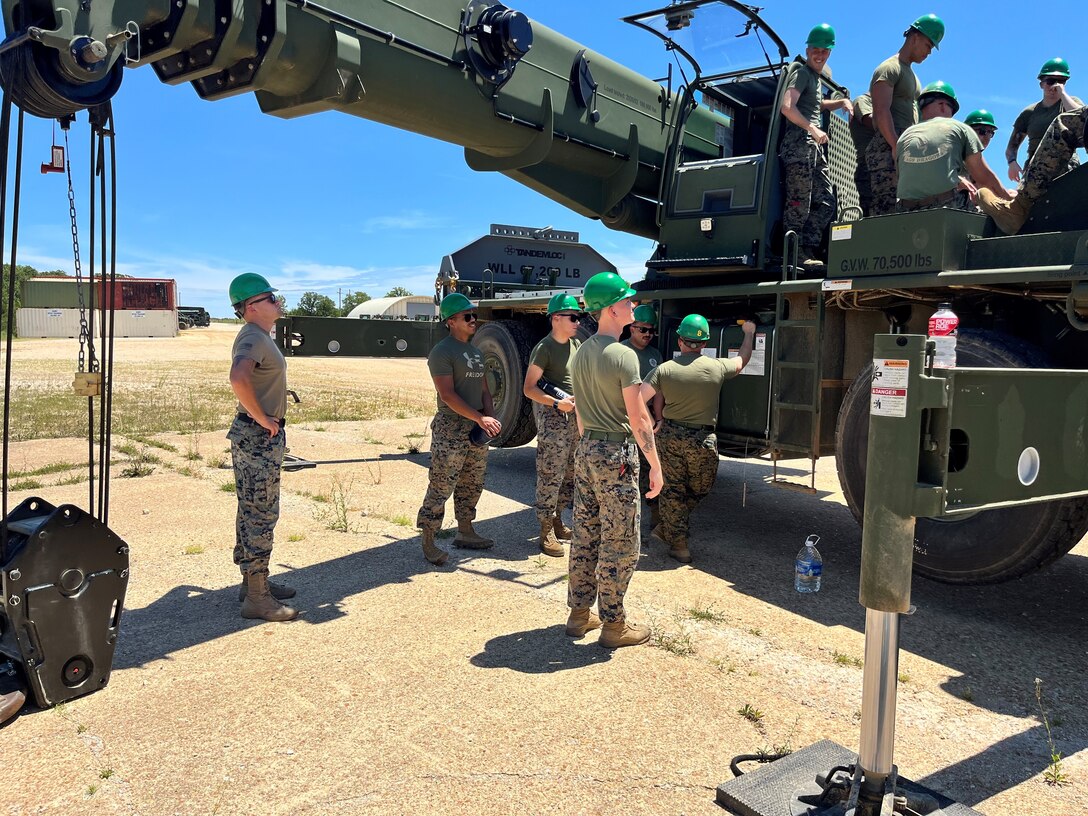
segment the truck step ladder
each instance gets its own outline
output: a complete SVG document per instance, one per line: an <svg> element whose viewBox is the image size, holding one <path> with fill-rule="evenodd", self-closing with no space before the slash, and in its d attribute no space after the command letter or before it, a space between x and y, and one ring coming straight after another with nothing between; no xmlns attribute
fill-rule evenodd
<svg viewBox="0 0 1088 816"><path fill-rule="evenodd" d="M824 327L825 305L822 295L817 297L817 304L813 316L795 319L790 317L789 303L784 293L780 290L776 297L776 331L772 361L772 417L770 437L770 455L773 465L771 486L815 494L815 470L820 448L822 366L819 341ZM805 456L810 460L809 484L805 485L778 478L777 460ZM797 233L791 230L785 236L782 271L782 281L797 280L799 243Z"/></svg>

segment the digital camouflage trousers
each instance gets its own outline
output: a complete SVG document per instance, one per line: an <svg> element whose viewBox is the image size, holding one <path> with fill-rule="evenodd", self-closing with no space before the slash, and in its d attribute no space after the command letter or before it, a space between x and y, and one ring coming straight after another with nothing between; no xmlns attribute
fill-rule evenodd
<svg viewBox="0 0 1088 816"><path fill-rule="evenodd" d="M896 212L897 196L897 172L895 162L895 146L889 146L881 134L877 133L870 142L866 150L865 159L868 170L871 200L869 215L884 215Z"/></svg>
<svg viewBox="0 0 1088 816"><path fill-rule="evenodd" d="M286 446L284 429L272 438L264 427L235 418L226 436L230 440L236 493L238 503L236 519L236 542L233 553L234 562L243 574L268 574L275 527L279 518L281 470Z"/></svg>
<svg viewBox="0 0 1088 816"><path fill-rule="evenodd" d="M657 441L665 482L659 506L662 523L662 536L672 547L688 543L690 515L699 502L709 494L715 482L719 463L716 436L712 431L687 428L666 420L658 433Z"/></svg>
<svg viewBox="0 0 1088 816"><path fill-rule="evenodd" d="M1084 147L1088 120L1088 105L1075 110L1059 114L1051 124L1027 167L1017 195L1032 204L1045 195L1053 179L1067 172L1078 147Z"/></svg>
<svg viewBox="0 0 1088 816"><path fill-rule="evenodd" d="M432 437L430 450L431 458L428 489L417 515L416 527L423 531L435 533L442 528L446 502L453 494L455 518L459 521L473 521L476 514L476 507L484 486L488 446L474 446L468 436L477 423L464 417L448 415L440 412L436 414L431 424Z"/></svg>
<svg viewBox="0 0 1088 816"><path fill-rule="evenodd" d="M573 535L569 560L568 605L574 609L589 609L596 600L600 617L605 623L625 620L623 601L639 557L640 547L639 531L641 503L638 488L639 461L634 442L627 443L580 439L576 448Z"/></svg>
<svg viewBox="0 0 1088 816"><path fill-rule="evenodd" d="M560 515L561 511L572 507L574 490L574 457L577 440L577 421L573 413L564 413L552 407L533 402L533 412L537 429L537 447L536 458L537 480L535 503L536 512L540 525L550 524L553 518Z"/></svg>
<svg viewBox="0 0 1088 816"><path fill-rule="evenodd" d="M807 133L796 127L789 127L781 142L779 157L782 164L785 193L785 202L783 216L783 229L796 231L802 247L818 247L822 242L824 232L835 216L836 206L826 154Z"/></svg>

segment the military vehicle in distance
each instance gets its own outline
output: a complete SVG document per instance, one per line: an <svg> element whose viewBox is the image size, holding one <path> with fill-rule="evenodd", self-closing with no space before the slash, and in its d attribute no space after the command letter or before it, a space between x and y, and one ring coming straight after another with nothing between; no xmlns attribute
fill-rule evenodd
<svg viewBox="0 0 1088 816"><path fill-rule="evenodd" d="M187 329L195 327L210 327L211 319L210 315L204 307L177 306L179 328L183 329Z"/></svg>
<svg viewBox="0 0 1088 816"><path fill-rule="evenodd" d="M583 215L656 242L639 293L661 313L661 350L675 348L675 329L684 314L696 310L712 320L714 352L727 355L740 341L739 319L759 319L757 355L742 377L724 390L718 426L722 454L763 456L774 462L836 455L844 494L854 514L862 517L874 334L921 331L939 302L951 301L960 318L959 365L1085 368L1088 321L1088 168L1083 167L1055 183L1019 236L994 237L985 217L944 209L861 219L852 178L854 156L845 121L829 116L829 155L840 208L828 240L828 278L796 274L796 236L781 234L782 188L776 151L781 129L782 78L791 53L755 7L730 0L678 2L624 19L690 64L681 82L648 79L492 0L409 0L368 2L289 0L18 0L2 0L8 36L0 62L5 88L25 111L48 118L108 101L121 82L124 66L149 64L169 85L189 81L204 100L253 91L263 112L286 118L335 109L461 145L474 170L500 172ZM1071 499L992 511L953 521L918 520L915 569L925 576L954 583L994 582L1017 577L1059 558L1088 530L1088 500ZM489 361L503 413L518 412L526 333L538 326L547 296L514 293L480 300ZM280 340L292 354L333 354L312 329L292 319L279 327ZM972 440L962 434L950 467L970 469ZM531 430L522 424L501 443L524 443ZM825 92L846 92L827 79Z"/></svg>

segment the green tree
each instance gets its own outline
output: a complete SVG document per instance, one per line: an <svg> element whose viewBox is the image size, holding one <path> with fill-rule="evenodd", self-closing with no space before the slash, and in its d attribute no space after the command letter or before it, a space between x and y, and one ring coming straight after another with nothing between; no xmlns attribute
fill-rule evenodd
<svg viewBox="0 0 1088 816"><path fill-rule="evenodd" d="M46 276L53 277L69 277L66 272L56 270L42 273L33 267L26 265L17 265L15 271L14 296L14 310L18 310L21 306L21 298L23 283L30 278ZM0 286L0 331L6 331L7 305L9 294L9 278L10 264L3 264L2 282Z"/></svg>
<svg viewBox="0 0 1088 816"><path fill-rule="evenodd" d="M342 312L343 316L348 316L353 308L360 304L371 300L371 296L365 292L361 291L356 291L350 293L342 299Z"/></svg>
<svg viewBox="0 0 1088 816"><path fill-rule="evenodd" d="M413 293L401 286L397 286L386 293L385 297L394 297L411 296Z"/></svg>
<svg viewBox="0 0 1088 816"><path fill-rule="evenodd" d="M289 312L293 316L307 316L334 317L339 316L339 312L334 301L330 297L314 292L305 292L300 298L297 307Z"/></svg>

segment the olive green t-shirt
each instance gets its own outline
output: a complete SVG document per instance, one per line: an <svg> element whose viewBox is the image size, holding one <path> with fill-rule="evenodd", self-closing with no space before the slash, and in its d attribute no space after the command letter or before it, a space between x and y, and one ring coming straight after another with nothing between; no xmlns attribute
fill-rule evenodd
<svg viewBox="0 0 1088 816"><path fill-rule="evenodd" d="M820 81L818 76L805 62L794 62L788 65L786 79L786 91L796 90L800 93L795 105L796 110L812 124L819 128L821 124L821 104ZM794 123L786 120L791 127L798 127Z"/></svg>
<svg viewBox="0 0 1088 816"><path fill-rule="evenodd" d="M232 352L232 361L240 357L256 361L256 366L250 379L259 405L268 416L278 419L285 418L287 406L286 379L286 361L281 351L266 331L254 323L246 323L239 331L234 342ZM247 410L238 402L237 407L238 413L245 414Z"/></svg>
<svg viewBox="0 0 1088 816"><path fill-rule="evenodd" d="M538 365L542 370L544 379L569 393L573 393L573 385L571 379L571 364L580 345L580 340L573 338L564 343L559 343L549 334L542 339L534 348L530 354L529 365Z"/></svg>
<svg viewBox="0 0 1088 816"><path fill-rule="evenodd" d="M870 95L866 92L858 96L853 102L854 113L850 120L849 129L856 150L863 163L865 150L875 134L875 122L869 126L863 125L863 117L872 115L872 103Z"/></svg>
<svg viewBox="0 0 1088 816"><path fill-rule="evenodd" d="M908 128L900 137L896 147L898 175L897 196L901 199L916 200L948 192L957 186L961 176L967 175L965 159L983 150L981 140L970 126L950 118L934 118Z"/></svg>
<svg viewBox="0 0 1088 816"><path fill-rule="evenodd" d="M896 133L900 135L909 127L917 123L919 116L917 102L920 91L920 82L909 64L902 63L895 54L877 66L872 76L870 87L870 95L873 87L880 80L893 86L891 113ZM877 126L874 121L874 131Z"/></svg>
<svg viewBox="0 0 1088 816"><path fill-rule="evenodd" d="M633 349L609 336L597 334L581 344L572 364L573 389L576 396L576 409L584 429L613 433L620 432L632 433L622 392L624 388L641 384L638 358Z"/></svg>
<svg viewBox="0 0 1088 816"><path fill-rule="evenodd" d="M643 349L637 349L628 338L627 340L621 341L623 345L633 350L638 356L640 376L644 381L646 377L661 361L661 356L659 351L651 345Z"/></svg>
<svg viewBox="0 0 1088 816"><path fill-rule="evenodd" d="M1027 106L1017 117L1013 126L1013 132L1026 133L1028 138L1027 155L1024 165L1030 161L1047 130L1057 116L1061 111L1061 99L1052 106L1045 106L1040 102ZM1072 97L1078 106L1083 104L1078 98Z"/></svg>
<svg viewBox="0 0 1088 816"><path fill-rule="evenodd" d="M471 407L482 412L485 369L483 356L475 346L457 340L452 336L448 336L433 347L428 357L428 368L432 377L452 375L455 393ZM437 400L438 412L452 416L460 416L457 412L446 405L439 394Z"/></svg>
<svg viewBox="0 0 1088 816"><path fill-rule="evenodd" d="M717 423L720 394L723 382L739 374L743 366L740 357L720 359L707 356L700 353L685 353L663 363L654 370L646 382L664 397L663 415L665 419L689 424L713 426Z"/></svg>

